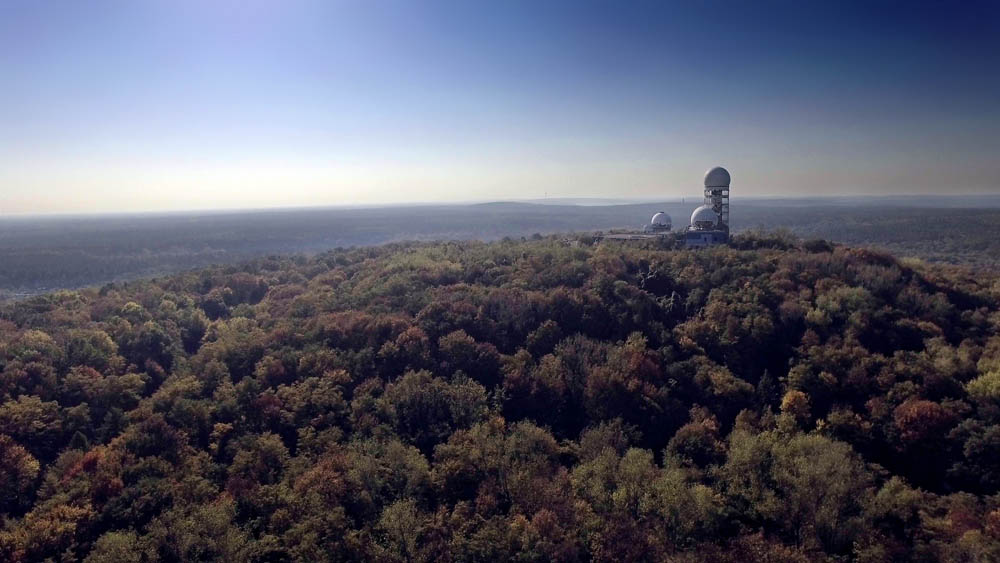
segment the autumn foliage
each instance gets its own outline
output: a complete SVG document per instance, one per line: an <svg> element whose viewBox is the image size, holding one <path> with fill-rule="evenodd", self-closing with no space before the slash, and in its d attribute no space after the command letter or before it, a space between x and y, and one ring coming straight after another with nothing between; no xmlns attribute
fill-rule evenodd
<svg viewBox="0 0 1000 563"><path fill-rule="evenodd" d="M812 241L803 245L784 236L743 235L730 246L695 251L560 240L403 244L331 251L314 257L280 257L80 291L63 291L5 305L0 313L0 561L890 561L995 561L1000 553L1000 278Z"/></svg>

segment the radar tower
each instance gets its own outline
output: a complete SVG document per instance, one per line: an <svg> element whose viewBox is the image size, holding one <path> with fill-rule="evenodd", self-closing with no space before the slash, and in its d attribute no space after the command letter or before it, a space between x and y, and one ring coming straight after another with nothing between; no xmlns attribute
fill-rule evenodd
<svg viewBox="0 0 1000 563"><path fill-rule="evenodd" d="M731 180L730 175L726 169L721 167L715 167L706 172L704 183L704 205L711 207L718 217L718 221L717 228L724 231L729 232L729 200L730 184Z"/></svg>

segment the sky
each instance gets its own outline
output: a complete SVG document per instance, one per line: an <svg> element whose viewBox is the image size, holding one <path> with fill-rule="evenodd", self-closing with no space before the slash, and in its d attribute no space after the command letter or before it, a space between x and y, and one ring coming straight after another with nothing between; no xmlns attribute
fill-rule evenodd
<svg viewBox="0 0 1000 563"><path fill-rule="evenodd" d="M722 164L733 174L733 196L1000 193L1000 2L775 1L739 2L516 1L244 0L0 0L0 213L103 212L478 201L567 197L651 199L697 196L705 169Z"/></svg>

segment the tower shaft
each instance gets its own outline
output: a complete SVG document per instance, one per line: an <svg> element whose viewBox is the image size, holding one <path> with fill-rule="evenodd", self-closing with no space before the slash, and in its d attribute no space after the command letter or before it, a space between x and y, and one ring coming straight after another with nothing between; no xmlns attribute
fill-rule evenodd
<svg viewBox="0 0 1000 563"><path fill-rule="evenodd" d="M719 222L718 227L727 231L729 230L729 187L706 187L704 191L704 204L711 207L715 211L719 218Z"/></svg>

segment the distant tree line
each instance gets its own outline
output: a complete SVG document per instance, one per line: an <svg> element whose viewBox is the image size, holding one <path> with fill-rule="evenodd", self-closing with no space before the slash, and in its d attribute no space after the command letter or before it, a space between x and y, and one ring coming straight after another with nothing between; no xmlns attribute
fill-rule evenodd
<svg viewBox="0 0 1000 563"><path fill-rule="evenodd" d="M506 237L520 239L552 233L638 230L654 211L666 209L680 230L693 204L674 203L606 206L558 206L517 203L365 209L308 209L277 211L27 219L0 219L0 301L61 289L70 289L174 273L213 265L237 263L271 254L318 253L332 248L383 244L406 240L497 240ZM857 246L878 247L900 256L996 270L1000 267L1000 210L993 208L964 209L891 207L883 205L837 205L797 201L768 203L750 200L734 205L733 224L735 232L782 229L805 239L826 239Z"/></svg>

